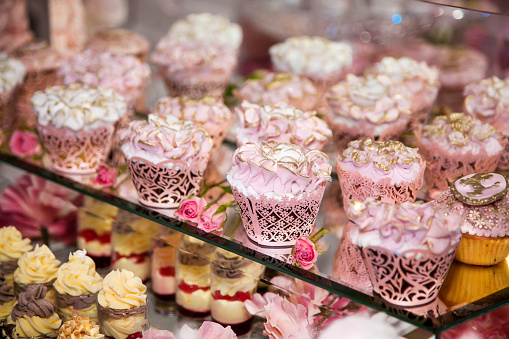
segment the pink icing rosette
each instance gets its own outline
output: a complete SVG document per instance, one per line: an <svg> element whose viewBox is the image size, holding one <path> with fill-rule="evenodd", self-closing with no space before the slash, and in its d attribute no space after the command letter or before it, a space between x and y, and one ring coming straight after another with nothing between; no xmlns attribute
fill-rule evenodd
<svg viewBox="0 0 509 339"><path fill-rule="evenodd" d="M315 109L319 98L316 88L310 80L291 73L275 73L267 71L259 71L260 78L248 79L239 89L235 91L235 95L241 102L245 100L260 105L276 105L280 103L285 103L303 111L307 111Z"/></svg>
<svg viewBox="0 0 509 339"><path fill-rule="evenodd" d="M300 146L269 141L258 144L248 143L237 149L233 156L233 168L228 172L227 179L231 186L237 204L241 213L241 217L248 236L251 240L261 245L276 246L293 246L298 238L308 236L312 230L324 192L326 184L330 179L331 167L325 154L319 151L306 151Z"/></svg>
<svg viewBox="0 0 509 339"><path fill-rule="evenodd" d="M423 204L416 204L408 202L397 204L386 204L371 198L364 202L352 201L347 208L351 219L357 225L350 232L351 241L358 246L361 252L373 286L373 290L390 303L401 306L418 306L428 303L436 298L461 240L460 224L462 219L458 216L434 209L431 203Z"/></svg>
<svg viewBox="0 0 509 339"><path fill-rule="evenodd" d="M137 191L140 202L150 207L169 208L178 207L188 196L196 194L200 188L212 147L212 141L208 134L203 128L194 126L191 121L183 122L172 116L161 117L150 113L148 121L134 121L129 123L127 127L120 134L122 144L121 148L125 156L130 174Z"/></svg>
<svg viewBox="0 0 509 339"><path fill-rule="evenodd" d="M358 77L350 73L345 80L333 86L327 95L327 99L330 109L326 117L328 124L332 129L337 150L343 150L350 141L366 137L383 141L387 140L396 139L402 134L410 121L412 104L412 94L406 89L393 81L388 77L384 75Z"/></svg>
<svg viewBox="0 0 509 339"><path fill-rule="evenodd" d="M230 110L224 103L213 97L206 97L196 100L185 97L169 97L160 99L157 103L153 113L162 116L172 115L183 121L191 121L197 126L201 126L208 132L214 143L214 150L219 147L224 139L232 119L232 114Z"/></svg>
<svg viewBox="0 0 509 339"><path fill-rule="evenodd" d="M390 203L410 201L415 201L417 194L423 183L423 178L426 165L417 150L406 146L398 141L378 142L367 139L353 141L349 143L349 147L338 156L336 163L339 180L343 197L343 203L345 210L351 200L365 200L370 197L376 198L386 203Z"/></svg>
<svg viewBox="0 0 509 339"><path fill-rule="evenodd" d="M184 39L176 39L165 36L160 40L151 56L152 62L159 66L161 75L163 76L171 96L186 96L195 99L199 99L206 96L222 97L224 91L237 64L236 49L214 41L196 41Z"/></svg>
<svg viewBox="0 0 509 339"><path fill-rule="evenodd" d="M299 145L308 149L321 150L332 133L325 122L316 116L316 112L312 111L303 111L294 108L284 103L280 103L272 106L262 106L244 101L236 111L239 118L239 127L236 134L237 144L240 146L248 142L257 143L263 141L274 141Z"/></svg>

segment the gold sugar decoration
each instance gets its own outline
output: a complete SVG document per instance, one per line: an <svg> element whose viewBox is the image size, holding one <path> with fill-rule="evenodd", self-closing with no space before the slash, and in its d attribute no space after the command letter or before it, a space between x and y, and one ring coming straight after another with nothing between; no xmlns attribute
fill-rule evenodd
<svg viewBox="0 0 509 339"><path fill-rule="evenodd" d="M486 205L498 200L506 196L509 190L509 182L506 176L502 175L504 179L504 183L505 187L502 191L489 197L482 199L476 199L475 197L481 196L483 191L502 184L502 183L498 181L491 186L487 187L482 184L482 180L487 180L493 177L493 174L489 173L478 173L468 178L460 178L451 183L450 189L456 199L468 205L479 206ZM460 184L472 186L474 192L468 192L467 195L464 195L458 191L456 187L456 183L459 179Z"/></svg>
<svg viewBox="0 0 509 339"><path fill-rule="evenodd" d="M272 90L280 87L286 84L291 81L292 81L293 77L293 75L289 73L276 73L271 81L264 84L263 85L266 90Z"/></svg>

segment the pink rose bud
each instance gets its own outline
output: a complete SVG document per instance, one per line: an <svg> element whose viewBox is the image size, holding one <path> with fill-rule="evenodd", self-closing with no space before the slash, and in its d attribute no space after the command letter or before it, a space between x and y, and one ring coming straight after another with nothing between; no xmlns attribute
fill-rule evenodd
<svg viewBox="0 0 509 339"><path fill-rule="evenodd" d="M313 267L318 257L318 253L314 243L308 239L303 238L299 238L296 242L293 255L298 264L304 269L307 270Z"/></svg>
<svg viewBox="0 0 509 339"><path fill-rule="evenodd" d="M97 172L97 176L92 183L97 185L101 185L106 187L110 187L115 185L116 183L117 173L117 169L115 168L111 168L105 165L99 165L98 171Z"/></svg>
<svg viewBox="0 0 509 339"><path fill-rule="evenodd" d="M175 213L176 216L184 220L187 220L193 222L198 222L201 215L203 211L207 204L207 201L203 198L197 197L193 197L182 202L178 209Z"/></svg>
<svg viewBox="0 0 509 339"><path fill-rule="evenodd" d="M207 210L205 210L198 221L198 228L206 232L210 232L222 229L223 225L226 220L227 216L226 217L226 212L222 212L214 215L219 207L220 206L216 204L212 204Z"/></svg>
<svg viewBox="0 0 509 339"><path fill-rule="evenodd" d="M27 131L23 132L23 131L16 130L12 135L9 144L10 149L13 155L20 157L23 157L33 155L40 154L42 150L40 145L39 140L37 135L31 132Z"/></svg>

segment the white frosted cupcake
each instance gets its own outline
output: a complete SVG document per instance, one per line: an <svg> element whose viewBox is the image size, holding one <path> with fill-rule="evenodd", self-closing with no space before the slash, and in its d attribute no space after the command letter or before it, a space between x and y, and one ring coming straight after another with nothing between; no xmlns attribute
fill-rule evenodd
<svg viewBox="0 0 509 339"><path fill-rule="evenodd" d="M15 58L10 57L3 53L0 53L0 128L6 130L10 128L14 120L14 106L18 89L23 83L26 71L25 67L21 61Z"/></svg>

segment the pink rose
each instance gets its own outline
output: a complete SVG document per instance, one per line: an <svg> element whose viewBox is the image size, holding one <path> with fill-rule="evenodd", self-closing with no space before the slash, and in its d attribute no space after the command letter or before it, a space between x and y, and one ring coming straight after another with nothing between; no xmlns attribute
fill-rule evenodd
<svg viewBox="0 0 509 339"><path fill-rule="evenodd" d="M101 185L106 187L110 187L115 185L116 183L117 173L117 169L115 168L111 168L105 165L99 165L98 171L97 172L97 176L92 183L93 184Z"/></svg>
<svg viewBox="0 0 509 339"><path fill-rule="evenodd" d="M202 214L204 209L207 205L207 201L203 198L198 197L194 197L184 201L180 204L179 208L175 213L176 216L184 220L187 220L193 222L198 222L201 214Z"/></svg>
<svg viewBox="0 0 509 339"><path fill-rule="evenodd" d="M268 335L270 339L309 339L311 338L308 332L308 318L305 306L292 304L291 302L284 298L275 298L270 300L265 307L266 311L266 317L267 321L264 325L266 335Z"/></svg>
<svg viewBox="0 0 509 339"><path fill-rule="evenodd" d="M23 157L33 155L40 154L42 150L40 145L39 140L37 135L31 132L27 131L22 131L16 130L12 135L9 144L10 149L13 155L20 157Z"/></svg>
<svg viewBox="0 0 509 339"><path fill-rule="evenodd" d="M256 293L249 299L244 301L244 305L249 313L254 316L258 316L262 318L266 318L266 311L265 306L274 299L279 299L283 298L279 295L271 292L268 292L263 295Z"/></svg>
<svg viewBox="0 0 509 339"><path fill-rule="evenodd" d="M215 214L219 207L220 206L216 204L212 204L207 210L205 210L202 214L198 221L198 228L206 232L210 232L222 229L223 225L227 219L226 212L222 212Z"/></svg>
<svg viewBox="0 0 509 339"><path fill-rule="evenodd" d="M299 238L296 242L294 249L293 255L298 264L304 269L308 270L313 267L318 257L318 253L316 249L315 244L308 239L303 238Z"/></svg>

